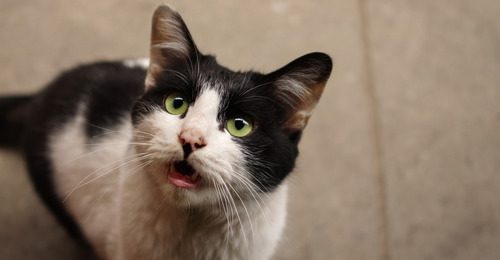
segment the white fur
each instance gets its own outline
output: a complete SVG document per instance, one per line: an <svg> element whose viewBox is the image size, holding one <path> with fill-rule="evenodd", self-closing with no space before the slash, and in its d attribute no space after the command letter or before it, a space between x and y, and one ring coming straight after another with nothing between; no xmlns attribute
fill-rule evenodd
<svg viewBox="0 0 500 260"><path fill-rule="evenodd" d="M122 63L127 67L132 68L142 68L147 70L149 66L149 58L141 58L137 59L132 59L126 60Z"/></svg>
<svg viewBox="0 0 500 260"><path fill-rule="evenodd" d="M84 106L80 109L77 116L63 126L51 136L50 155L53 164L55 185L59 196L65 199L64 203L100 256L107 259L268 259L274 251L285 223L287 186L283 184L274 192L266 194L257 194L248 182L248 173L240 166L243 156L241 149L228 133L220 130L216 117L221 98L215 90L206 89L190 107L185 117L173 116L162 110L153 111L133 130L129 116L124 116L123 123L90 142L85 138ZM179 133L186 128L202 129L207 145L191 154L188 160L206 182L203 188L193 191L176 188L166 182L166 174L172 162L183 158L182 150L178 137ZM225 200L221 200L221 189L226 191ZM220 193L215 192L217 186Z"/></svg>
<svg viewBox="0 0 500 260"><path fill-rule="evenodd" d="M117 193L116 181L124 163L127 150L131 137L131 125L127 122L119 126L119 133L109 131L101 137L98 143L93 144L88 142L85 136L84 108L82 107L75 118L69 122L59 131L52 136L50 143L50 148L54 174L54 180L57 193L64 200L64 204L79 223L84 233L94 245L99 253L103 253L106 240L104 230L108 229L116 216L115 200Z"/></svg>
<svg viewBox="0 0 500 260"><path fill-rule="evenodd" d="M310 91L304 83L297 80L291 77L286 76L277 80L277 85L278 89L277 94L280 95L281 99L285 101L290 107L294 107L297 103L297 101L305 101L310 95Z"/></svg>

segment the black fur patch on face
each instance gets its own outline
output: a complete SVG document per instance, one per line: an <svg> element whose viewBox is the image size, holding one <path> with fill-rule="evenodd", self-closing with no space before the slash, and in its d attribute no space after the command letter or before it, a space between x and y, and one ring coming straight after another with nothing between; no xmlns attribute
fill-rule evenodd
<svg viewBox="0 0 500 260"><path fill-rule="evenodd" d="M234 141L238 143L242 149L245 155L245 162L246 168L251 175L251 180L261 191L266 192L274 190L294 168L296 158L298 154L297 143L292 141L288 135L283 131L282 124L285 119L285 114L283 110L280 106L274 93L274 83L268 80L264 75L253 72L247 72L245 73L237 73L220 88L223 101L219 116L221 121L224 122L232 117L243 116L250 119L254 126L253 131L247 136L241 138L233 137Z"/></svg>

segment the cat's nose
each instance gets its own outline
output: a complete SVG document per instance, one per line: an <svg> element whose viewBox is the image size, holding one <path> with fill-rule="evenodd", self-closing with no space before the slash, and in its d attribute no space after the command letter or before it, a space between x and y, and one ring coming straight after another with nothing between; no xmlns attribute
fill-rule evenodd
<svg viewBox="0 0 500 260"><path fill-rule="evenodd" d="M184 157L186 158L194 151L202 148L206 146L206 142L203 134L199 129L195 128L189 128L187 129L183 129L179 135L179 140L182 146L184 153Z"/></svg>

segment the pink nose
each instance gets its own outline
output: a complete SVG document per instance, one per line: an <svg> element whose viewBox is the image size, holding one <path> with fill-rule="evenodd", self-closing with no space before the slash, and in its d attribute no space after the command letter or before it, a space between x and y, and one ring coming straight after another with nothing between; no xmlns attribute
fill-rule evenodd
<svg viewBox="0 0 500 260"><path fill-rule="evenodd" d="M183 129L179 135L179 140L183 148L184 152L184 157L187 158L191 152L204 147L205 145L206 147L206 142L203 134L199 129L195 128L190 128L186 129Z"/></svg>

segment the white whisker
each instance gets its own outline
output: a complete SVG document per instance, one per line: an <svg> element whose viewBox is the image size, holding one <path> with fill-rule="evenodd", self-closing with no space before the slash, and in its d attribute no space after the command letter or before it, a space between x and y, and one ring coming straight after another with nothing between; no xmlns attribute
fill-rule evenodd
<svg viewBox="0 0 500 260"><path fill-rule="evenodd" d="M115 170L120 168L130 163L147 158L151 154L145 154L138 156L134 154L134 155L130 157L137 157L130 160L125 160L125 162L121 159L116 162L115 162L110 165L113 165L117 163L122 163L117 166L112 167L111 169L107 169L108 166L109 168L109 164L99 168L89 174L78 183L75 188L74 188L64 197L63 202L64 203L74 192L82 187L87 185L90 183L107 175ZM91 175L98 175L88 181L86 181ZM102 170L107 170L102 174L98 174Z"/></svg>

